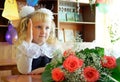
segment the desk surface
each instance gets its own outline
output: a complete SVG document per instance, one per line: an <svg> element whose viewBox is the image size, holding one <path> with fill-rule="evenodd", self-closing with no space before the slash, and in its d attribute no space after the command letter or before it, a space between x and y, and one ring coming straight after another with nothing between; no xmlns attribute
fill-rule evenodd
<svg viewBox="0 0 120 82"><path fill-rule="evenodd" d="M1 78L3 82L42 82L41 79L41 75L13 75L4 77Z"/></svg>

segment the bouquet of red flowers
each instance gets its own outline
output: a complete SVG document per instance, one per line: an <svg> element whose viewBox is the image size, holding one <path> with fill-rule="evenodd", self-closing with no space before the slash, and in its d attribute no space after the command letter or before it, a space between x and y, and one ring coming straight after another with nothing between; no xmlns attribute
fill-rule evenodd
<svg viewBox="0 0 120 82"><path fill-rule="evenodd" d="M117 66L116 62L116 58L112 56L104 55L104 48L98 47L96 47L91 49L87 48L83 50L77 51L75 51L71 49L65 50L63 53L59 50L58 50L54 53L54 57L51 62L47 65L46 66L45 70L42 75L42 81L45 82L117 82L117 80L112 77L112 70Z"/></svg>

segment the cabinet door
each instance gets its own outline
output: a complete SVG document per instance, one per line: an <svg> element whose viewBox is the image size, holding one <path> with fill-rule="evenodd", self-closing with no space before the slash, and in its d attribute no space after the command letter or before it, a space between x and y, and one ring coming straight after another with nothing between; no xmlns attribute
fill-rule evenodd
<svg viewBox="0 0 120 82"><path fill-rule="evenodd" d="M59 29L62 29L64 34L64 40L65 42L67 37L65 34L66 34L66 30L68 30L68 29L73 31L74 38L78 37L78 35L80 35L83 41L86 42L93 42L91 41L95 40L95 5L94 5L91 7L89 3L80 2L72 1L66 1L60 0L59 3L59 7L58 5L59 11L58 10L59 25ZM67 36L69 37L70 37L72 36ZM62 15L61 13L62 11Z"/></svg>

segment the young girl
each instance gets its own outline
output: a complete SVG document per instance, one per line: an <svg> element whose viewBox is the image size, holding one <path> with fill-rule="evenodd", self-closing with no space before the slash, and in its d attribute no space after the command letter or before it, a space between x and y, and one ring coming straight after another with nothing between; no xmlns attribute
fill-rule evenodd
<svg viewBox="0 0 120 82"><path fill-rule="evenodd" d="M20 22L18 29L17 27L18 35L19 39L18 40L16 46L17 44L17 52L16 56L17 62L17 67L20 73L25 74L39 74L43 72L44 70L45 65L50 62L53 56L52 55L53 51L55 50L55 46L54 44L56 43L55 32L55 25L53 21L53 13L49 10L45 8L40 8L42 9L39 9L30 13L22 18Z"/></svg>

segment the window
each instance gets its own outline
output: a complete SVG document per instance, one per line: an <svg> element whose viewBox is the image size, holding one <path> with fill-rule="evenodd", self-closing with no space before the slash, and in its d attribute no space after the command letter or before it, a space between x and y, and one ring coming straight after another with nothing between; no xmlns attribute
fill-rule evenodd
<svg viewBox="0 0 120 82"><path fill-rule="evenodd" d="M108 49L107 53L113 55L117 58L118 57L120 57L120 9L119 11L120 5L119 6L120 0L106 0L110 3L105 3L108 4L108 12L106 13L101 12L97 6L96 12L97 11L96 17L97 15L96 19L97 17L96 22L97 23L96 26L97 27L96 30L97 28L96 33L96 41L100 46L104 46L107 50ZM102 10L104 8L103 6ZM111 1L113 2L110 2Z"/></svg>
<svg viewBox="0 0 120 82"><path fill-rule="evenodd" d="M116 57L120 57L120 10L119 12L120 4L119 6L120 0L113 0L109 7L109 12L107 14L106 20L108 24L106 24L108 29L110 40L112 45L112 49L111 53Z"/></svg>

